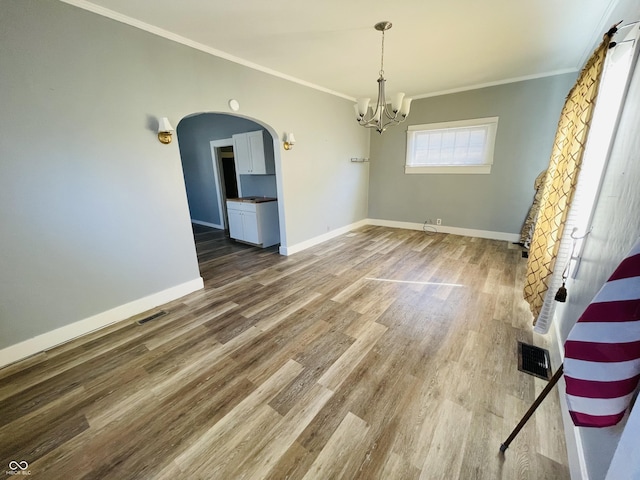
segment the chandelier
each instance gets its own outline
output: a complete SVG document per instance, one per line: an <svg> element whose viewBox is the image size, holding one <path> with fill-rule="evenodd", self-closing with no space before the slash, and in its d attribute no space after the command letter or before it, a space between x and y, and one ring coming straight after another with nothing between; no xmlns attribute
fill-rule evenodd
<svg viewBox="0 0 640 480"><path fill-rule="evenodd" d="M384 32L392 27L392 22L384 21L376 24L374 28L382 33L381 64L378 81L378 97L375 107L370 105L370 98L359 98L354 106L358 123L367 128L375 128L380 134L386 130L389 126L396 125L406 120L409 113L411 100L410 98L404 98L404 93L400 92L394 95L391 104L391 108L387 105L385 93L384 62Z"/></svg>

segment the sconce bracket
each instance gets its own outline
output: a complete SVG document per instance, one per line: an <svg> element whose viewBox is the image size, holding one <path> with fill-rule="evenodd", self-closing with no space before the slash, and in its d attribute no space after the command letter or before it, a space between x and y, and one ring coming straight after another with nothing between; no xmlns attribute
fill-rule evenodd
<svg viewBox="0 0 640 480"><path fill-rule="evenodd" d="M164 144L168 144L171 143L172 139L172 133L170 132L158 132L158 138L160 142Z"/></svg>

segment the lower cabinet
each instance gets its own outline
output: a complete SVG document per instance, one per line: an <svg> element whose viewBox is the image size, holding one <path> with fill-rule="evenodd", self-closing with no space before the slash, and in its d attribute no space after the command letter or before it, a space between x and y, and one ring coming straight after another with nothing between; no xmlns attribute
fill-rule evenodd
<svg viewBox="0 0 640 480"><path fill-rule="evenodd" d="M229 229L231 238L252 243L259 244L260 240L258 233L256 213L242 211L228 208Z"/></svg>
<svg viewBox="0 0 640 480"><path fill-rule="evenodd" d="M227 201L227 210L230 235L233 239L263 247L267 247L279 243L279 226L278 219L277 202L273 201L260 203L253 203L233 201Z"/></svg>

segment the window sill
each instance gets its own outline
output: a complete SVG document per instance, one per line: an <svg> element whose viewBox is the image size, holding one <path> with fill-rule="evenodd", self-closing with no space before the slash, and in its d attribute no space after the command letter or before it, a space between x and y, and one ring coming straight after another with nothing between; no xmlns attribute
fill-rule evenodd
<svg viewBox="0 0 640 480"><path fill-rule="evenodd" d="M405 166L405 174L491 174L491 165L479 165L475 166L465 165L460 166L420 166L416 167L410 166Z"/></svg>

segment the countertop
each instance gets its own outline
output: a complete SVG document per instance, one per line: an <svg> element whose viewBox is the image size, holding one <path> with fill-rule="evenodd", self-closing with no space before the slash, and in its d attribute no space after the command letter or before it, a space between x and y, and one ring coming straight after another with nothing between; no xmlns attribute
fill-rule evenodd
<svg viewBox="0 0 640 480"><path fill-rule="evenodd" d="M250 203L262 203L266 202L277 201L277 198L270 197L254 196L246 196L248 197L232 198L228 198L227 201L237 202Z"/></svg>

